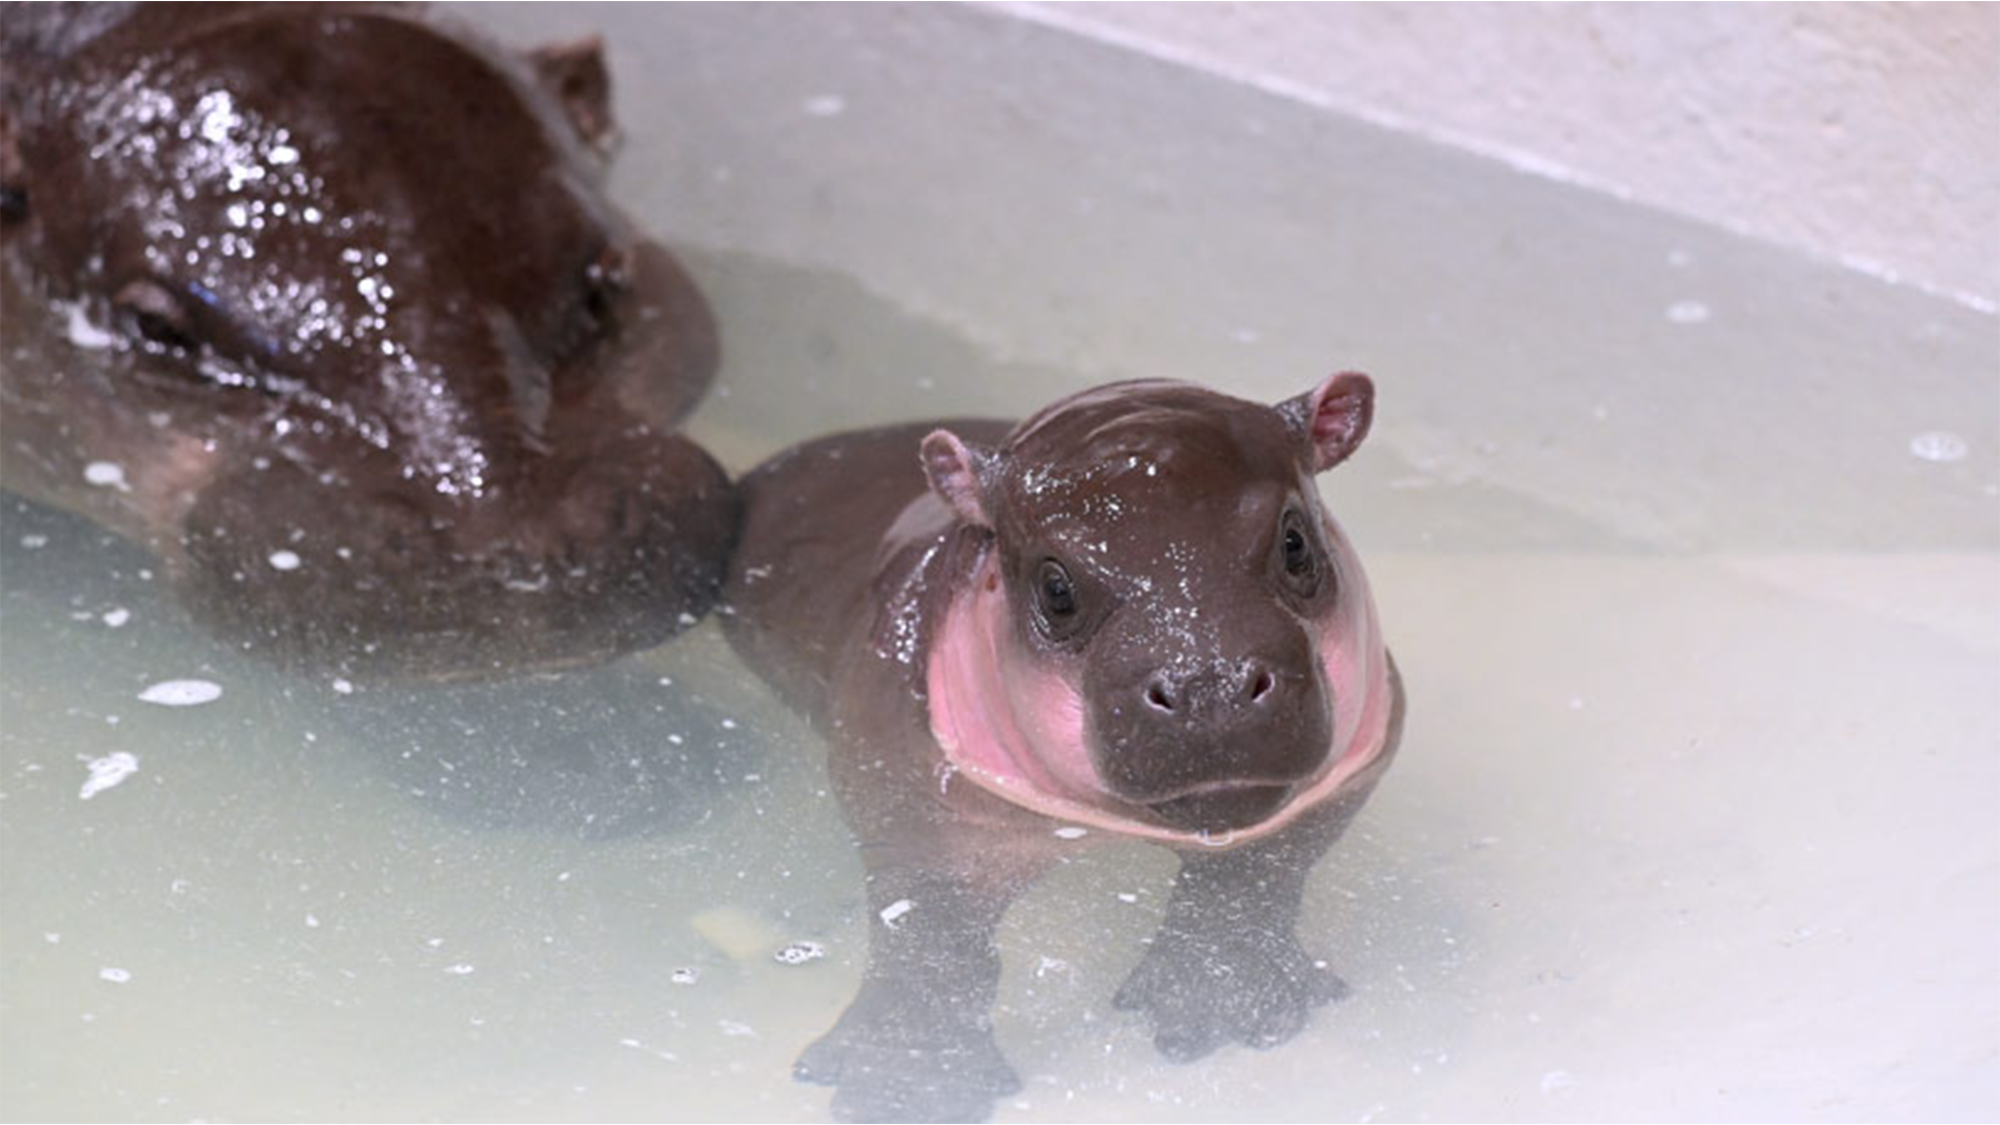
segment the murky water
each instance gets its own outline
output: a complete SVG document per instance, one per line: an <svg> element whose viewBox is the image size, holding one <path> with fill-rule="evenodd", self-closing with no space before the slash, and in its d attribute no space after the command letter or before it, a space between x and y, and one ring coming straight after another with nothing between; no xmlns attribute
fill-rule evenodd
<svg viewBox="0 0 2000 1125"><path fill-rule="evenodd" d="M785 8L618 11L578 6L481 12L510 41L607 29L626 132L616 193L689 259L724 321L726 371L692 431L738 471L800 437L847 425L965 412L1010 414L1114 376L1177 375L1275 401L1337 366L1373 372L1381 393L1375 437L1326 490L1364 556L1412 699L1402 756L1353 834L1316 872L1302 931L1356 990L1286 1046L1172 1066L1109 1000L1162 909L1171 859L1145 846L1111 846L1056 872L1009 916L998 1037L1027 1084L1000 1119L1984 1117L2000 1111L2000 546L2000 327L1990 316L977 11ZM712 628L588 678L429 705L281 678L192 631L148 580L147 560L86 527L8 502L0 508L0 1112L11 1118L820 1118L828 1093L789 1081L790 1062L846 1004L863 963L862 884L810 738L743 673ZM220 697L181 707L140 700L166 680L219 685ZM522 745L582 754L554 775L510 760ZM826 951L794 965L773 956L793 941Z"/></svg>

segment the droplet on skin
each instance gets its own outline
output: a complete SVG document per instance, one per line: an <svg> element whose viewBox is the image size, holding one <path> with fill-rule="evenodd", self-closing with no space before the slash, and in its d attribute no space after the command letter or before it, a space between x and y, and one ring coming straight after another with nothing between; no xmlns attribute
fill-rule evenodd
<svg viewBox="0 0 2000 1125"><path fill-rule="evenodd" d="M86 465L83 476L86 482L94 486L114 488L123 491L130 491L122 466L118 463L102 461L95 461Z"/></svg>
<svg viewBox="0 0 2000 1125"><path fill-rule="evenodd" d="M110 610L101 615L101 619L106 626L112 628L119 628L128 623L131 617L130 610L121 607Z"/></svg>
<svg viewBox="0 0 2000 1125"><path fill-rule="evenodd" d="M1070 840L1084 838L1088 833L1088 829L1077 826L1065 826L1054 830L1054 835L1061 839Z"/></svg>
<svg viewBox="0 0 2000 1125"><path fill-rule="evenodd" d="M279 550L271 553L268 557L269 566L281 571L290 571L298 568L302 561L299 555L289 550Z"/></svg>
<svg viewBox="0 0 2000 1125"><path fill-rule="evenodd" d="M349 681L343 678L337 678L332 681L332 688L336 693L344 695L353 693L355 689L353 684Z"/></svg>
<svg viewBox="0 0 2000 1125"><path fill-rule="evenodd" d="M445 971L453 975L469 975L475 971L475 967L468 963L459 963L448 967Z"/></svg>
<svg viewBox="0 0 2000 1125"><path fill-rule="evenodd" d="M1969 453L1969 443L1957 434L1945 431L1929 431L1912 436L1909 445L1910 453L1918 459L1935 463L1949 463L1964 459Z"/></svg>
<svg viewBox="0 0 2000 1125"><path fill-rule="evenodd" d="M108 982L121 984L129 982L132 978L130 971L119 967L104 967L99 970L99 978Z"/></svg>
<svg viewBox="0 0 2000 1125"><path fill-rule="evenodd" d="M889 905L879 912L879 916L886 927L893 929L898 927L902 918L914 909L914 903L907 899L902 899Z"/></svg>
<svg viewBox="0 0 2000 1125"><path fill-rule="evenodd" d="M96 350L111 347L117 340L116 336L90 320L80 304L71 304L68 310L67 334L71 342L78 347Z"/></svg>
<svg viewBox="0 0 2000 1125"><path fill-rule="evenodd" d="M157 683L144 690L138 697L142 701L163 706L180 707L206 704L219 699L222 694L221 686L210 681L200 680L171 680Z"/></svg>

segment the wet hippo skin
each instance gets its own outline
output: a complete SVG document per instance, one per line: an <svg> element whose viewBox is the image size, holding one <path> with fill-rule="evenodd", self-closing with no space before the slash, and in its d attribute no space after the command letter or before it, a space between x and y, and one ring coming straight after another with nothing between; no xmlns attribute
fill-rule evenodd
<svg viewBox="0 0 2000 1125"><path fill-rule="evenodd" d="M1400 732L1401 694L1357 555L1322 505L1313 477L1345 459L1367 434L1374 393L1368 379L1349 373L1272 408L1163 380L1115 384L1061 401L1018 426L979 420L903 426L824 438L783 453L744 478L745 526L725 594L727 631L744 658L829 739L833 784L867 866L871 953L860 992L833 1029L800 1057L799 1077L837 1086L833 1110L844 1119L979 1119L1020 1083L992 1040L990 1014L1000 971L994 931L1010 900L1064 853L1115 832L1160 841L1184 857L1162 928L1116 996L1117 1006L1146 1014L1163 1053L1185 1061L1231 1041L1266 1047L1291 1037L1343 985L1293 934L1307 873L1362 805L1391 758Z"/></svg>
<svg viewBox="0 0 2000 1125"><path fill-rule="evenodd" d="M672 429L708 385L718 357L710 311L676 262L617 215L597 186L609 121L603 64L589 43L514 58L433 26L422 13L354 6L6 6L0 88L0 479L10 491L86 516L151 549L193 615L223 638L284 664L366 679L466 680L595 662L659 642L705 611L717 592L738 519L734 490L711 458Z"/></svg>

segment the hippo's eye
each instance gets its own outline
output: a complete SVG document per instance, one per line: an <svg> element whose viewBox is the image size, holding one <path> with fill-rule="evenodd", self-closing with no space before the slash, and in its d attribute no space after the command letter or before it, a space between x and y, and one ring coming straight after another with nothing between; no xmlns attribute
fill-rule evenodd
<svg viewBox="0 0 2000 1125"><path fill-rule="evenodd" d="M614 246L605 248L585 270L585 302L590 313L601 322L609 319L614 301L628 286L631 266L630 255L622 249Z"/></svg>
<svg viewBox="0 0 2000 1125"><path fill-rule="evenodd" d="M1281 522L1280 535L1281 564L1288 582L1294 591L1303 597L1309 597L1318 590L1320 572L1318 558L1303 517L1295 510L1287 510Z"/></svg>
<svg viewBox="0 0 2000 1125"><path fill-rule="evenodd" d="M1037 569L1034 581L1038 622L1046 636L1053 640L1066 639L1074 629L1079 617L1079 601L1075 585L1066 569L1053 559L1045 559Z"/></svg>
<svg viewBox="0 0 2000 1125"><path fill-rule="evenodd" d="M176 294L159 282L146 277L127 282L112 299L119 321L130 338L149 350L171 352L190 352L198 345L196 333L186 308Z"/></svg>

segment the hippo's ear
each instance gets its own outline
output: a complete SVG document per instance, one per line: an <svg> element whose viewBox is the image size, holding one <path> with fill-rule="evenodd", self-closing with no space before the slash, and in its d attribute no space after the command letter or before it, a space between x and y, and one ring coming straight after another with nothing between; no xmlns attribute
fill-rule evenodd
<svg viewBox="0 0 2000 1125"><path fill-rule="evenodd" d="M539 83L564 111L571 125L582 140L600 152L609 150L616 138L616 127L610 111L610 80L603 58L601 39L594 36L572 42L548 45L531 51L527 58Z"/></svg>
<svg viewBox="0 0 2000 1125"><path fill-rule="evenodd" d="M926 436L920 447L921 460L931 488L968 524L990 528L994 524L984 502L984 474L993 456L990 452L967 446L956 434L940 428Z"/></svg>
<svg viewBox="0 0 2000 1125"><path fill-rule="evenodd" d="M1367 434L1371 423L1374 393L1372 382L1366 375L1349 372L1329 376L1313 390L1279 404L1278 409L1309 443L1309 459L1315 473L1326 471L1343 461L1359 446Z"/></svg>

